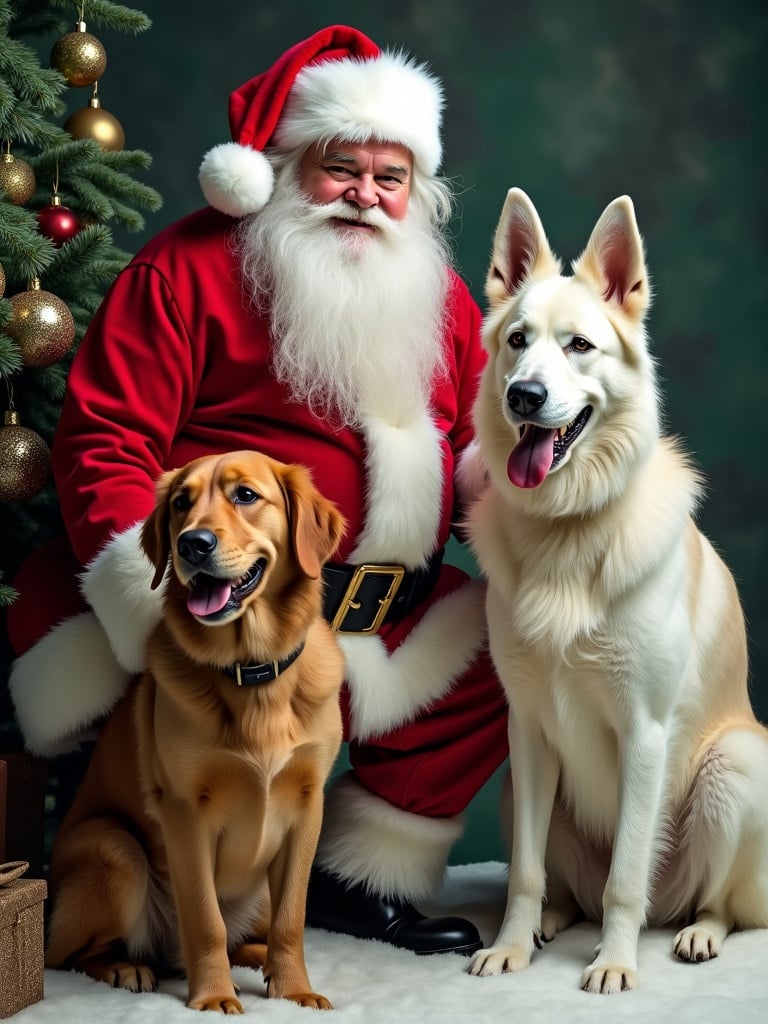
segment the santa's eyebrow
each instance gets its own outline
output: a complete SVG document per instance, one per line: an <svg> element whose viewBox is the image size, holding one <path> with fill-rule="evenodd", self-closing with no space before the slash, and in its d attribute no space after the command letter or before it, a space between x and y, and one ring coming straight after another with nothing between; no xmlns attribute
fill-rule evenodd
<svg viewBox="0 0 768 1024"><path fill-rule="evenodd" d="M324 155L324 159L345 163L356 163L355 159L350 155L342 152L334 151L327 151Z"/></svg>
<svg viewBox="0 0 768 1024"><path fill-rule="evenodd" d="M402 165L388 165L385 169L386 173L398 175L406 177L408 176L409 172L407 167Z"/></svg>
<svg viewBox="0 0 768 1024"><path fill-rule="evenodd" d="M325 161L351 165L356 167L358 162L354 156L341 152L332 151L326 153L324 157ZM376 174L387 174L398 175L407 177L409 173L408 166L391 164L382 169L377 170Z"/></svg>

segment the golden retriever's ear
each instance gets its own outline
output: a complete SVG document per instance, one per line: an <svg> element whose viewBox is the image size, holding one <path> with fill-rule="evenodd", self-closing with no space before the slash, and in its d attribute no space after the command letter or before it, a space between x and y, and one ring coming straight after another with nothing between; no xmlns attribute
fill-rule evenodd
<svg viewBox="0 0 768 1024"><path fill-rule="evenodd" d="M276 470L288 507L293 548L296 560L302 573L313 580L320 576L323 565L336 550L343 536L346 525L342 516L334 504L323 497L315 486L308 470L304 466L292 465Z"/></svg>
<svg viewBox="0 0 768 1024"><path fill-rule="evenodd" d="M170 517L169 498L177 475L177 471L170 471L161 475L157 480L155 494L155 507L144 522L141 532L141 546L155 568L155 572L151 585L152 590L157 589L164 577L170 555L170 546L169 523Z"/></svg>

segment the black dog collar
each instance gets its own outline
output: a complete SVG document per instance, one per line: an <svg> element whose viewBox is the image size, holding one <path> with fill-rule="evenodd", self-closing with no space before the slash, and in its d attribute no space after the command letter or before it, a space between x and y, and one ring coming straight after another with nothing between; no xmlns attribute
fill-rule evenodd
<svg viewBox="0 0 768 1024"><path fill-rule="evenodd" d="M304 649L304 642L286 658L282 660L258 664L243 665L239 662L223 670L225 674L235 679L237 686L255 686L273 681L297 659Z"/></svg>

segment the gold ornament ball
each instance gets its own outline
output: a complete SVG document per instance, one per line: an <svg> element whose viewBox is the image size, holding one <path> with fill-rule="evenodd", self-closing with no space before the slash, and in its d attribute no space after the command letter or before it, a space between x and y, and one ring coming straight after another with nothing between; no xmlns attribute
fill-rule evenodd
<svg viewBox="0 0 768 1024"><path fill-rule="evenodd" d="M94 84L104 73L107 63L106 51L98 39L86 31L84 22L78 22L76 30L61 37L53 46L50 56L50 65L62 74L70 86L83 87Z"/></svg>
<svg viewBox="0 0 768 1024"><path fill-rule="evenodd" d="M5 412L4 426L0 428L0 501L6 503L27 501L43 489L50 473L51 455L47 445L37 433L20 425L19 415L15 410Z"/></svg>
<svg viewBox="0 0 768 1024"><path fill-rule="evenodd" d="M31 167L23 160L17 158L7 152L0 155L0 191L4 192L9 201L14 205L24 205L33 195L37 187L35 175Z"/></svg>
<svg viewBox="0 0 768 1024"><path fill-rule="evenodd" d="M11 319L4 330L19 346L25 366L37 368L49 366L59 361L71 349L75 336L75 324L70 310L59 297L39 287L39 282L35 281L30 289L10 297L13 310Z"/></svg>
<svg viewBox="0 0 768 1024"><path fill-rule="evenodd" d="M64 125L64 129L75 139L93 139L98 142L102 149L106 151L119 151L124 148L125 140L124 130L118 120L110 113L102 108L98 97L93 97L90 101L88 106L74 112L67 120Z"/></svg>

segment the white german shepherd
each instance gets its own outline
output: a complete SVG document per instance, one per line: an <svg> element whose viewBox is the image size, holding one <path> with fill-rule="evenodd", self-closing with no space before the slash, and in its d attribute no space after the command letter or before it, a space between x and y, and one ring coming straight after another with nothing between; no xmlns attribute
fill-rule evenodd
<svg viewBox="0 0 768 1024"><path fill-rule="evenodd" d="M490 305L483 334L489 357L475 408L479 447L491 482L470 514L471 545L489 582L488 607L491 652L510 704L509 738L514 809L508 903L496 944L475 954L468 971L485 976L527 967L534 949L581 916L603 923L601 942L581 981L585 991L611 993L637 986L637 939L643 923L680 926L673 953L684 962L713 959L733 927L768 927L768 733L753 715L747 691L747 651L743 616L732 575L692 520L701 484L675 441L661 436L654 365L646 347L644 320L650 297L642 243L629 197L618 198L605 209L570 277L562 276L535 209L525 192L510 189L498 227L485 291Z"/></svg>

